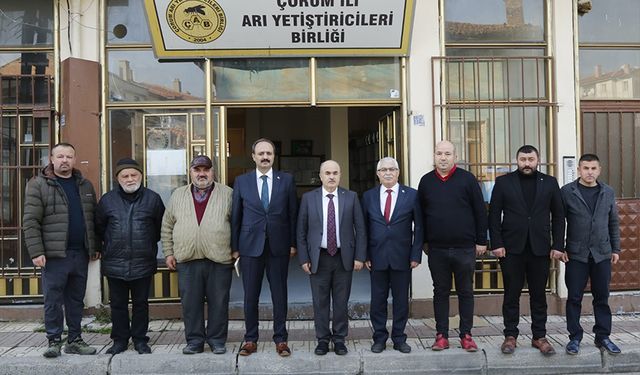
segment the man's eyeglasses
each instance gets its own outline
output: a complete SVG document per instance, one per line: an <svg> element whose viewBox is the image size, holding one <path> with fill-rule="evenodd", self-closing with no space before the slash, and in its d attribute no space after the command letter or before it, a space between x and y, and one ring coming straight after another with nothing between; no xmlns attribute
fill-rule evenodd
<svg viewBox="0 0 640 375"><path fill-rule="evenodd" d="M393 167L395 168L381 168L376 171L384 173L389 172L395 172L399 170L400 169Z"/></svg>

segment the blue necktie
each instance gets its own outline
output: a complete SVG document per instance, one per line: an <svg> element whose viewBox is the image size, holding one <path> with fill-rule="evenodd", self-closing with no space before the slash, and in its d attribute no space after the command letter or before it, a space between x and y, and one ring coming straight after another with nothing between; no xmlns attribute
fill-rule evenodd
<svg viewBox="0 0 640 375"><path fill-rule="evenodd" d="M268 210L269 202L269 192L267 180L268 177L264 174L261 178L263 182L262 185L261 196L261 200L264 210L266 211Z"/></svg>

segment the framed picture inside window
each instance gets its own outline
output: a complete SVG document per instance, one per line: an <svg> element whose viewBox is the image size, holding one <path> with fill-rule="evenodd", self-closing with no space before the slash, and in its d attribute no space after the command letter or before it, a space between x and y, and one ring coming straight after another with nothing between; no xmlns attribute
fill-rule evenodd
<svg viewBox="0 0 640 375"><path fill-rule="evenodd" d="M281 155L278 157L279 161L279 170L292 174L294 177L295 182L297 186L319 186L321 183L319 176L320 165L323 160L323 156L317 155L303 156L285 155Z"/></svg>
<svg viewBox="0 0 640 375"><path fill-rule="evenodd" d="M291 140L291 151L292 155L297 156L305 156L312 155L313 148L313 144L312 140Z"/></svg>

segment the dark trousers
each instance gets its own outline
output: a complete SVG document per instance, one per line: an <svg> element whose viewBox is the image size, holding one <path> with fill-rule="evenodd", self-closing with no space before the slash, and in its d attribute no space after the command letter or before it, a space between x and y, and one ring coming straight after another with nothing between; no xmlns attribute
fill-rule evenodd
<svg viewBox="0 0 640 375"><path fill-rule="evenodd" d="M518 327L520 315L520 298L525 280L528 284L532 323L531 328L533 339L538 339L546 336L547 307L546 298L546 289L549 273L550 260L549 256L536 256L530 251L526 251L522 254L515 254L509 253L507 248L507 256L500 259L502 273L504 285L504 294L502 310L505 328L504 335L518 337L519 332Z"/></svg>
<svg viewBox="0 0 640 375"><path fill-rule="evenodd" d="M273 325L274 329L273 342L278 343L288 341L288 333L286 329L286 322L288 305L287 286L289 255L279 256L272 256L267 242L261 256L257 257L241 256L240 261L244 292L245 337L243 341L257 342L259 338L258 326L259 316L259 300L265 269L270 288L273 308Z"/></svg>
<svg viewBox="0 0 640 375"><path fill-rule="evenodd" d="M329 255L326 251L321 250L319 259L317 272L310 275L314 314L314 325L318 342L325 342L344 343L345 339L348 334L348 302L350 294L352 281L352 271L345 271L340 254L340 252L333 256ZM330 329L330 310L333 310L332 329Z"/></svg>
<svg viewBox="0 0 640 375"><path fill-rule="evenodd" d="M148 300L152 276L142 278L129 281L115 278L107 277L109 288L109 293L112 325L111 336L114 342L127 343L130 337L135 344L150 341L147 336L149 320L149 307ZM129 296L131 296L132 307L131 322L129 319L129 312L128 308Z"/></svg>
<svg viewBox="0 0 640 375"><path fill-rule="evenodd" d="M388 269L386 270L374 270L370 272L371 280L371 292L370 315L371 320L374 331L373 336L374 342L385 343L389 336L389 333L386 327L387 317L387 301L390 288L392 294L393 302L392 306L393 314L393 319L391 335L393 344L405 343L408 336L404 333L409 314L409 287L411 279L412 270L396 270Z"/></svg>
<svg viewBox="0 0 640 375"><path fill-rule="evenodd" d="M473 283L473 277L475 269L475 248L429 248L428 263L434 286L434 297L433 301L437 332L448 338L449 322L449 299L452 286L452 273L455 278L455 285L458 298L460 320L459 325L459 333L460 337L470 333L473 325L474 302Z"/></svg>
<svg viewBox="0 0 640 375"><path fill-rule="evenodd" d="M177 264L179 290L181 301L186 340L188 345L197 346L202 346L205 342L211 346L222 345L226 343L228 331L228 307L233 265L217 263L207 259L201 259ZM207 303L207 322L205 331L204 310L205 299Z"/></svg>
<svg viewBox="0 0 640 375"><path fill-rule="evenodd" d="M610 307L608 303L610 281L611 279L611 263L608 259L596 264L591 257L587 263L570 260L566 265L565 281L568 289L568 296L566 304L567 328L569 332L569 338L572 340L582 340L583 336L583 330L580 324L580 319L584 290L588 280L590 280L593 299L592 303L595 319L595 323L593 330L596 340L601 340L609 337L611 332L612 318Z"/></svg>
<svg viewBox="0 0 640 375"><path fill-rule="evenodd" d="M44 318L46 335L49 340L60 339L63 331L65 318L68 328L68 340L72 341L81 336L81 323L87 279L89 257L86 251L67 251L65 258L47 258L45 266L42 270L42 282L44 298Z"/></svg>

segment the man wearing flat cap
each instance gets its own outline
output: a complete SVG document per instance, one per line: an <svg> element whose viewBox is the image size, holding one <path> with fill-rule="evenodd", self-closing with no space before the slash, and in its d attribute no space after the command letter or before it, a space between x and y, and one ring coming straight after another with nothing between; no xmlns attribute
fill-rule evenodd
<svg viewBox="0 0 640 375"><path fill-rule="evenodd" d="M157 269L157 244L160 238L160 230L165 207L159 195L153 191L142 186L142 169L134 159L124 158L117 161L114 174L119 185L101 197L96 210L95 224L97 237L103 241L102 260L102 272L108 279L112 326L111 337L114 344L107 350L108 354L117 354L127 350L129 338L133 340L134 348L139 354L152 353L148 343L149 339L147 335L149 319L148 299L152 278ZM128 306L129 294L132 301L132 317L130 322Z"/></svg>
<svg viewBox="0 0 640 375"><path fill-rule="evenodd" d="M163 218L161 233L162 245L167 267L178 272L178 283L187 345L183 349L183 354L203 353L205 343L209 345L214 354L225 354L228 329L228 308L233 266L233 260L231 248L231 231L232 189L224 185L214 183L214 172L211 158L200 154L191 161L189 170L192 183L176 189L172 194ZM208 307L207 325L205 329L204 302L206 298Z"/></svg>

